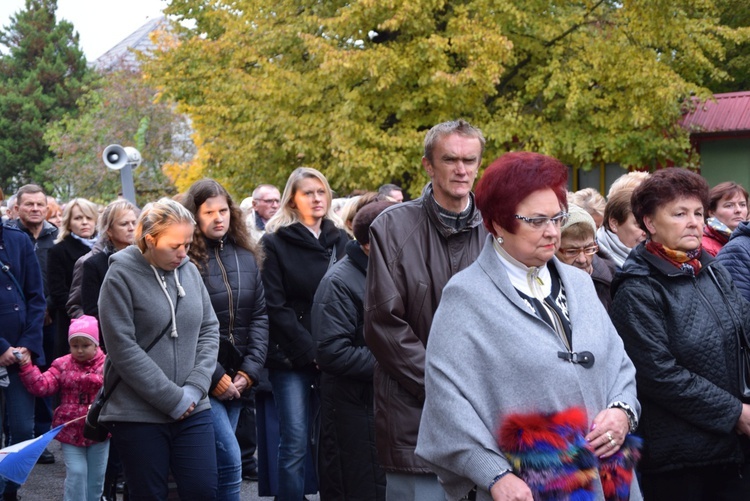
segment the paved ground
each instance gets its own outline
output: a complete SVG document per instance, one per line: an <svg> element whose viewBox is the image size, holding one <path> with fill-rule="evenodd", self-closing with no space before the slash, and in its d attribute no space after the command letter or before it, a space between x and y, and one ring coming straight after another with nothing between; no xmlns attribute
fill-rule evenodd
<svg viewBox="0 0 750 501"><path fill-rule="evenodd" d="M56 456L56 463L49 465L36 465L27 482L19 491L19 496L22 501L61 501L63 497L63 486L65 475L65 469L59 442L53 440L49 448ZM259 497L257 493L257 483L243 480L241 499L249 501L271 500L271 497ZM319 501L319 496L306 496L309 501ZM119 495L117 499L123 499Z"/></svg>

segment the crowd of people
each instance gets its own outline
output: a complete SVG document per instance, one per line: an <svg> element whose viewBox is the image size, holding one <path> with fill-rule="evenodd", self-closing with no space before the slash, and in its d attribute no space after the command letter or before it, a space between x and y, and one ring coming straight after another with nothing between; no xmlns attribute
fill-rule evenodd
<svg viewBox="0 0 750 501"><path fill-rule="evenodd" d="M604 197L592 188L568 192L568 168L555 158L532 152L509 152L489 163L474 190L486 143L481 131L464 120L436 124L425 136L422 165L431 182L411 201L396 184L337 200L324 174L310 167L295 168L282 190L264 183L240 203L215 179L198 180L183 194L150 202L141 209L123 199L102 207L80 197L60 204L35 185L24 185L7 201L0 231L0 367L7 369L0 420L7 445L30 439L60 424L66 501L113 500L122 480L130 500L166 500L173 490L181 500L239 500L243 478L257 480L259 493L283 501L298 501L317 491L323 501L602 499L611 500L744 500L750 491L750 356L745 355L750 327L750 229L747 190L732 181L710 188L701 175L674 167L623 175ZM99 419L109 433L102 442L84 435L84 416L97 398L103 402ZM18 484L0 478L3 500L18 499ZM46 449L39 462L56 461Z"/></svg>

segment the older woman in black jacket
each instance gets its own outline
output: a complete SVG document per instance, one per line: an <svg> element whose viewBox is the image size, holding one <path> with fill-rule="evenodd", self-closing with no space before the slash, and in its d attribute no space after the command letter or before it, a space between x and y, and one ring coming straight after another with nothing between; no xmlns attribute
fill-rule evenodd
<svg viewBox="0 0 750 501"><path fill-rule="evenodd" d="M217 463L219 475L217 498L228 501L240 499L242 468L241 451L235 436L235 431L243 404L238 397L258 383L268 347L268 325L263 286L260 275L261 250L249 236L240 210L224 187L213 179L204 179L192 184L182 202L193 214L196 220L195 235L188 255L200 271L214 310L220 323L220 339L218 359L211 382L210 397L216 444Z"/></svg>
<svg viewBox="0 0 750 501"><path fill-rule="evenodd" d="M369 248L369 228L373 220L386 208L395 203L384 201L376 201L365 205L357 212L353 220L353 233L356 239L347 244L345 257L328 271L318 287L312 311L312 331L316 344L317 362L321 370L321 426L319 464L321 498L327 501L381 501L385 499L385 475L378 465L374 439L373 384L374 357L365 343L363 334L364 314L363 304Z"/></svg>
<svg viewBox="0 0 750 501"><path fill-rule="evenodd" d="M708 205L708 185L700 176L685 169L671 168L658 171L636 188L632 197L632 213L649 238L633 250L612 285L614 297L610 315L636 368L637 390L643 408L639 430L644 439L641 483L645 499L716 500L746 500L750 491L750 406L740 393L738 358L738 337L750 328L750 305L743 300L724 267L701 248L705 212Z"/></svg>
<svg viewBox="0 0 750 501"><path fill-rule="evenodd" d="M314 296L320 282L329 267L344 255L344 250L348 237L331 208L332 192L325 177L316 169L301 167L294 170L288 180L282 196L280 209L266 225L267 232L262 239L266 258L262 272L269 317L269 349L267 365L279 419L280 442L278 460L278 501L298 501L303 497L305 474L304 463L311 423L310 389L318 375L315 363L315 346L311 332L311 311Z"/></svg>

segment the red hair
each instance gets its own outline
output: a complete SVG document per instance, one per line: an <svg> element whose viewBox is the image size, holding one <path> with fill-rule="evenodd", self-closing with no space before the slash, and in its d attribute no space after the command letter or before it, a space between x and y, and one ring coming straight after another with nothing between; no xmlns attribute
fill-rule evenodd
<svg viewBox="0 0 750 501"><path fill-rule="evenodd" d="M493 222L514 235L519 222L515 217L517 206L527 197L537 191L548 189L553 190L561 206L567 210L567 190L568 168L557 159L534 152L511 152L503 155L491 163L487 168L477 186L475 194L477 207L481 211L486 228L494 235Z"/></svg>

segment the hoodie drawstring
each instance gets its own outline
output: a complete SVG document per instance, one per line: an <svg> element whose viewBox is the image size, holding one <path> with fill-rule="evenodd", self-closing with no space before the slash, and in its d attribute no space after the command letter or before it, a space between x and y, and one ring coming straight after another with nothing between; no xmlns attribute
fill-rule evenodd
<svg viewBox="0 0 750 501"><path fill-rule="evenodd" d="M160 276L156 268L152 265L150 265L169 303L170 307L172 322L172 327L170 336L173 338L178 338L175 308L167 289L166 280L164 276ZM178 292L178 297L184 297L185 294L184 290L180 284L176 270L175 270L174 274Z"/></svg>

